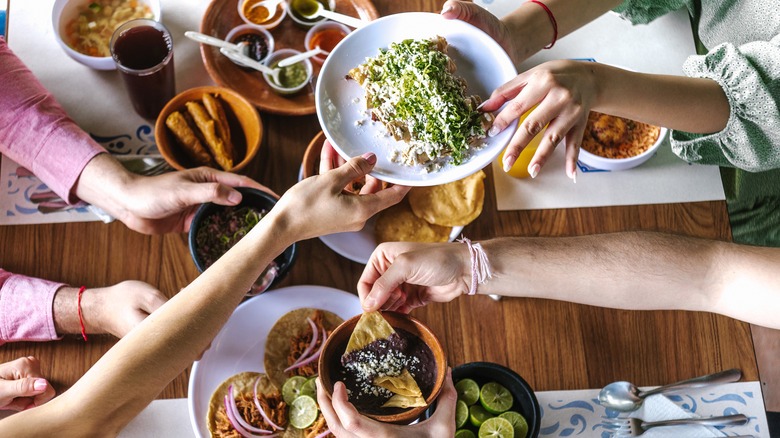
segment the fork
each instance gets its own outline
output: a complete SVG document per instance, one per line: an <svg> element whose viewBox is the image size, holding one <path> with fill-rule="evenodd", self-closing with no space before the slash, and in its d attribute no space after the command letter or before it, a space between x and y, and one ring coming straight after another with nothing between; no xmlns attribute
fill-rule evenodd
<svg viewBox="0 0 780 438"><path fill-rule="evenodd" d="M652 422L647 422L639 418L619 418L612 420L604 420L608 427L613 430L613 437L619 437L641 436L647 430L654 427L684 425L722 426L731 425L742 425L748 423L748 417L742 414L725 416L704 418L678 419Z"/></svg>

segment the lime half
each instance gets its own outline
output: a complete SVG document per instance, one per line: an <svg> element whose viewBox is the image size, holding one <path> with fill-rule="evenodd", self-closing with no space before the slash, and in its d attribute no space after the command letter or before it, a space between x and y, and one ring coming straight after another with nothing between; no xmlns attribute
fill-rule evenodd
<svg viewBox="0 0 780 438"><path fill-rule="evenodd" d="M505 387L495 382L489 382L482 387L480 391L479 399L483 407L489 412L493 414L499 414L508 410L513 406L513 396Z"/></svg>
<svg viewBox="0 0 780 438"><path fill-rule="evenodd" d="M470 430L466 429L460 429L455 432L454 438L476 438L476 437L475 433Z"/></svg>
<svg viewBox="0 0 780 438"><path fill-rule="evenodd" d="M460 428L465 425L469 418L469 409L466 403L462 400L458 400L456 406L456 428Z"/></svg>
<svg viewBox="0 0 780 438"><path fill-rule="evenodd" d="M480 427L478 433L478 438L514 438L514 430L511 423L507 419L499 417L494 417L485 421Z"/></svg>
<svg viewBox="0 0 780 438"><path fill-rule="evenodd" d="M306 396L299 396L294 400L290 406L289 415L289 420L291 425L299 429L304 429L314 423L318 416L319 412L317 403L312 397Z"/></svg>
<svg viewBox="0 0 780 438"><path fill-rule="evenodd" d="M462 400L469 406L473 405L478 401L479 397L480 389L478 384L474 380L466 378L461 380L457 382L455 386L458 396L458 400Z"/></svg>
<svg viewBox="0 0 780 438"><path fill-rule="evenodd" d="M301 386L299 395L304 395L309 396L316 399L316 376L307 379L305 383Z"/></svg>
<svg viewBox="0 0 780 438"><path fill-rule="evenodd" d="M513 411L507 411L499 415L500 418L504 418L508 420L512 425L514 429L514 438L525 438L528 432L528 425L526 419L522 415L517 412Z"/></svg>
<svg viewBox="0 0 780 438"><path fill-rule="evenodd" d="M485 410L481 405L477 404L469 407L469 419L472 425L476 427L480 427L486 420L493 417L493 415Z"/></svg>
<svg viewBox="0 0 780 438"><path fill-rule="evenodd" d="M282 395L283 399L288 405L292 404L295 399L301 394L301 390L307 379L306 377L298 376L293 376L286 380L282 388Z"/></svg>

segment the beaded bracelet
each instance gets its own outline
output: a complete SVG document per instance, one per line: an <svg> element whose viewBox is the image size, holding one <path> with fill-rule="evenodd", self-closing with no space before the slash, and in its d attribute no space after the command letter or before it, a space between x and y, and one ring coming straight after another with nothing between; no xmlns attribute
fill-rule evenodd
<svg viewBox="0 0 780 438"><path fill-rule="evenodd" d="M470 253L471 267L471 286L468 295L476 295L478 284L483 284L492 277L492 273L487 255L479 243L472 243L471 240L465 237L461 237L458 241L466 244Z"/></svg>

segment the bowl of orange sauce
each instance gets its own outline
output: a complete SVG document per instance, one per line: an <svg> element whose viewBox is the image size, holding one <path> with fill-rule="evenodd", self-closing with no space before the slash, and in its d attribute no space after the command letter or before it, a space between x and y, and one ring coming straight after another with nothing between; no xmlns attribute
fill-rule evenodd
<svg viewBox="0 0 780 438"><path fill-rule="evenodd" d="M318 47L325 52L315 56L311 59L322 64L328 55L351 31L347 26L333 21L326 21L313 26L306 34L304 42L306 50L312 50Z"/></svg>
<svg viewBox="0 0 780 438"><path fill-rule="evenodd" d="M287 14L287 3L284 1L280 1L274 5L269 2L265 4L274 9L270 12L267 8L259 4L264 0L242 0L238 2L238 11L241 18L244 22L250 25L260 26L265 29L270 30L276 27L280 24Z"/></svg>

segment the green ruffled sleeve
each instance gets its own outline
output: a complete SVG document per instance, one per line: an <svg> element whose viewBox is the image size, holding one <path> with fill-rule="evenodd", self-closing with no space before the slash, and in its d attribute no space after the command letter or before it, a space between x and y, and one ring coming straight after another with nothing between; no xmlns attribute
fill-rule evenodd
<svg viewBox="0 0 780 438"><path fill-rule="evenodd" d="M626 0L612 11L616 12L634 24L646 24L661 16L673 11L686 7L690 10L689 4L691 0Z"/></svg>
<svg viewBox="0 0 780 438"><path fill-rule="evenodd" d="M690 57L683 66L685 74L692 77L708 78L717 81L724 90L730 105L730 116L726 126L722 131L710 134L695 134L679 131L672 131L672 150L685 161L739 168L752 172L762 171L780 167L780 34L768 42L760 41L748 43L738 47L728 43L721 44L705 55Z"/></svg>

